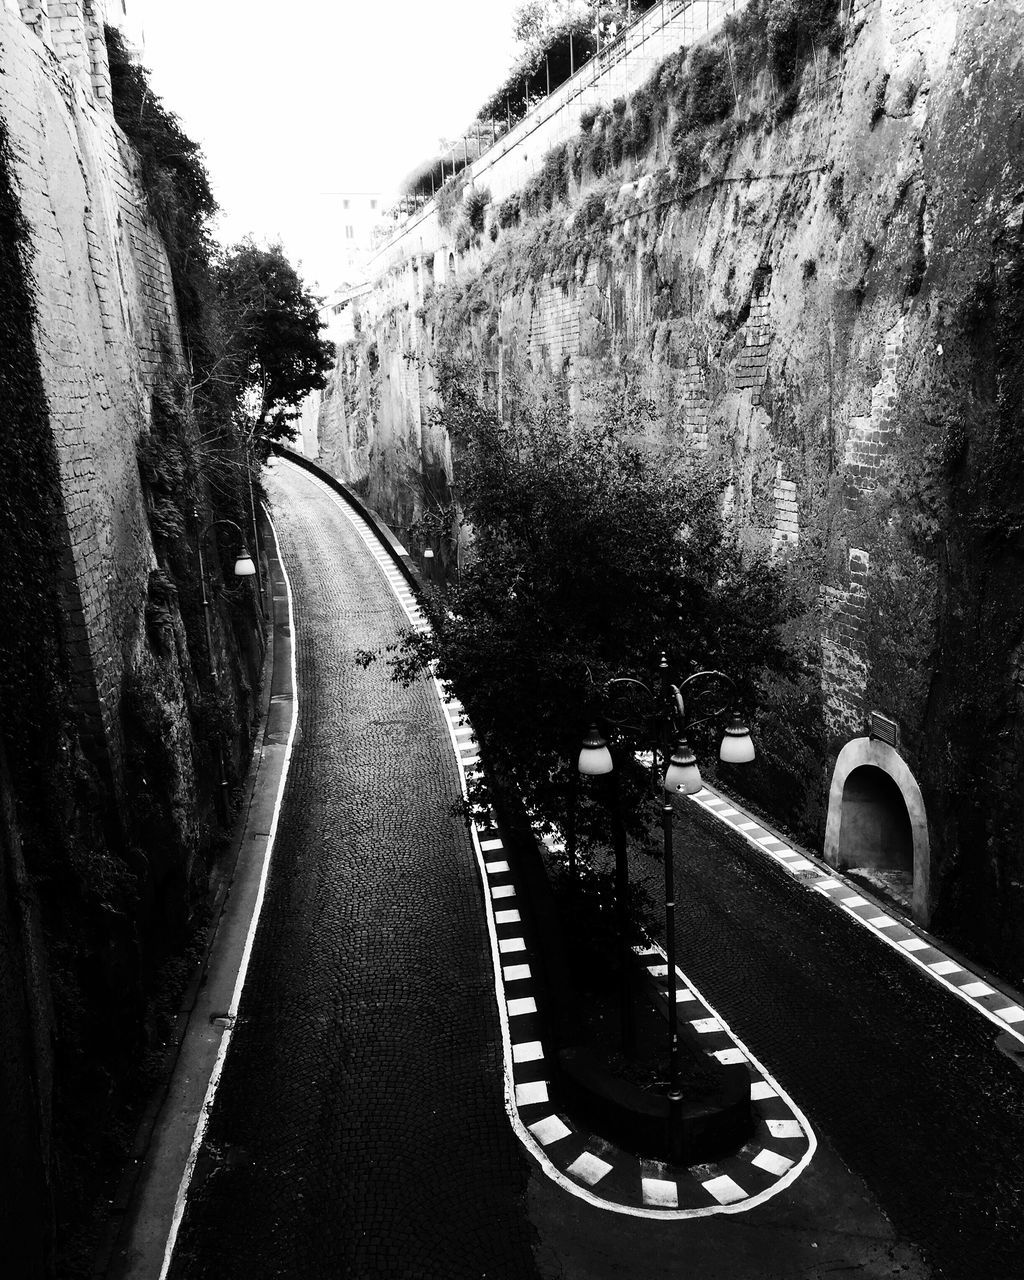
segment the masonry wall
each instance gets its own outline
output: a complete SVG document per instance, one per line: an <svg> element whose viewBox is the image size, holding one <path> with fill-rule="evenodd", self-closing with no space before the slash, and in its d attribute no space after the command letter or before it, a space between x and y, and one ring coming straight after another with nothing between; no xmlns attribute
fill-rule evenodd
<svg viewBox="0 0 1024 1280"><path fill-rule="evenodd" d="M820 50L803 68L796 111L779 111L779 90L765 74L735 112L733 128L707 131L691 191L671 196L678 161L666 128L640 160L625 160L600 180L585 169L564 203L517 226L494 229L494 207L481 237L445 231L429 209L386 249L374 294L363 301L364 333L344 350L321 416L322 456L407 532L424 510L422 477L445 463L429 378L437 359L454 355L474 361L484 382L517 360L538 380L565 374L579 388L615 369L629 369L658 407L664 438L726 469L725 508L749 548L787 558L807 600L798 646L808 656L804 681L770 693L759 728L774 774L762 773L755 798L820 845L831 769L844 742L866 733L874 710L898 724L899 748L926 796L933 861L929 895L917 913L1007 972L1024 970L1024 811L1011 799L1024 785L1018 653L1024 652L1023 593L1009 582L1017 502L1008 481L981 497L995 467L1021 484L1021 349L1013 336L1020 308L1021 70L1024 18L1017 0L857 0L841 7L846 38L837 57ZM586 240L576 218L589 193L600 193L610 214L607 234L569 269L545 267L547 244ZM398 365L415 354L428 385L406 395ZM997 647L980 639L979 625L1000 637ZM1001 614L989 597L994 588L1005 597Z"/></svg>
<svg viewBox="0 0 1024 1280"><path fill-rule="evenodd" d="M139 482L135 441L148 425L151 393L160 367L177 359L180 341L168 261L136 176L136 160L109 112L109 73L106 97L95 95L88 56L92 40L81 5L64 1L50 7L49 28L54 50L8 11L0 11L4 74L0 82L0 106L20 147L19 184L23 210L34 232L39 352L63 476L68 548L66 580L78 703L95 733L102 738L114 775L122 769L118 704L126 663L138 636L153 555ZM55 54L71 60L54 68Z"/></svg>
<svg viewBox="0 0 1024 1280"><path fill-rule="evenodd" d="M12 1169L32 1169L35 1216L13 1213L0 1194L0 1252L18 1274L80 1275L131 1132L144 1055L158 1057L186 968L180 957L203 905L248 756L259 689L263 639L254 592L223 594L210 585L221 576L215 536L206 541L211 605L205 627L195 542L228 502L206 482L207 461L192 412L171 271L130 144L114 122L100 0L3 1L0 8L0 160L5 221L4 269L22 293L3 296L0 384L18 389L22 401L4 405L4 465L0 470L0 561L20 571L3 573L11 626L0 641L0 749L9 767L0 778L0 957L7 967L0 988L0 1071L14 1090L34 1096L37 1110L18 1130ZM39 642L31 652L18 639L29 632Z"/></svg>

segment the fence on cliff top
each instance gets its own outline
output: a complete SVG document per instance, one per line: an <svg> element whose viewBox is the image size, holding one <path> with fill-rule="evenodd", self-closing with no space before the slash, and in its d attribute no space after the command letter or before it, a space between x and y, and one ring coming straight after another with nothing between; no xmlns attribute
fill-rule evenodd
<svg viewBox="0 0 1024 1280"><path fill-rule="evenodd" d="M487 186L494 204L520 189L541 167L545 154L577 133L584 112L638 90L668 54L717 32L727 16L746 8L747 0L666 0L640 15L610 43L531 109L521 120L461 172L466 184ZM377 279L414 255L435 253L445 240L438 220L436 199L431 199L379 248L368 265L369 280Z"/></svg>

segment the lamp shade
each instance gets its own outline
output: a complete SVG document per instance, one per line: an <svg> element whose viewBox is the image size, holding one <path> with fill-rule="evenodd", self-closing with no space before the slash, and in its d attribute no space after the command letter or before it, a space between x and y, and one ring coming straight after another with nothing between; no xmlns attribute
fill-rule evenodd
<svg viewBox="0 0 1024 1280"><path fill-rule="evenodd" d="M596 725L592 725L583 743L579 756L578 767L580 774L587 776L599 776L611 773L613 768L612 758L606 741L601 735Z"/></svg>
<svg viewBox="0 0 1024 1280"><path fill-rule="evenodd" d="M695 756L685 739L680 739L671 757L664 779L664 787L667 792L691 795L702 790L703 784Z"/></svg>
<svg viewBox="0 0 1024 1280"><path fill-rule="evenodd" d="M726 763L745 763L753 761L755 757L755 751L749 731L737 710L733 715L730 725L726 728L720 750L720 759Z"/></svg>
<svg viewBox="0 0 1024 1280"><path fill-rule="evenodd" d="M235 563L234 568L234 574L238 577L244 577L255 576L256 572L256 568L253 560L244 546L243 546Z"/></svg>

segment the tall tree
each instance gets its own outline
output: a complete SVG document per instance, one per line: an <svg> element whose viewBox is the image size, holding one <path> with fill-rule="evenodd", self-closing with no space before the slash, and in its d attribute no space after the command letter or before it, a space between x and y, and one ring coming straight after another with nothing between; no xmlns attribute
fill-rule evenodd
<svg viewBox="0 0 1024 1280"><path fill-rule="evenodd" d="M319 336L324 327L317 312L321 301L307 290L279 243L263 248L249 239L229 249L217 267L216 278L224 335L226 364L251 435L268 439L294 438L298 406L309 392L323 388L334 358L333 344Z"/></svg>

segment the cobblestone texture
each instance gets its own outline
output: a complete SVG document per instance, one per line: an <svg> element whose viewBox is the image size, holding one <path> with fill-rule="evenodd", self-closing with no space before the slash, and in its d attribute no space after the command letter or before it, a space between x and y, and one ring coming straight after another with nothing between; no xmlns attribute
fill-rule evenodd
<svg viewBox="0 0 1024 1280"><path fill-rule="evenodd" d="M536 1275L524 1200L530 1166L503 1113L501 1043L479 885L467 831L452 810L459 792L452 753L436 698L426 681L405 691L391 681L383 662L360 671L353 652L392 641L402 615L379 571L332 500L299 473L278 469L272 484L283 550L295 592L300 722L262 917L236 1031L209 1127L172 1271L176 1280L204 1277L527 1277Z"/></svg>
<svg viewBox="0 0 1024 1280"><path fill-rule="evenodd" d="M919 1246L937 1275L960 1280L1018 1275L1024 1251L1024 1091L1020 1072L995 1047L998 1030L839 913L826 917L816 895L792 883L787 872L714 831L707 831L680 812L676 832L677 941L680 964L756 1055L760 1056L854 1173L860 1176L902 1239ZM645 859L636 862L632 874L648 881L656 901L660 898L661 867Z"/></svg>

